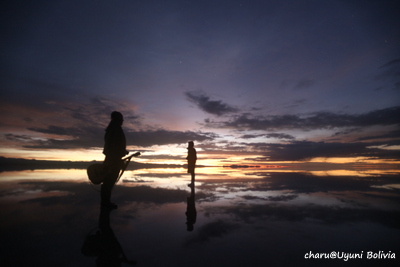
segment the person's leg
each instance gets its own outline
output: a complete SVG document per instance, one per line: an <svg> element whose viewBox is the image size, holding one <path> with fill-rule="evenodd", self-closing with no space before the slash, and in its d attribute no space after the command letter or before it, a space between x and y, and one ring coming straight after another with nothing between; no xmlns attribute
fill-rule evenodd
<svg viewBox="0 0 400 267"><path fill-rule="evenodd" d="M109 207L114 208L118 207L115 204L111 203L111 193L114 185L118 177L119 173L119 168L112 167L109 173L104 180L103 184L101 186L101 205L104 207Z"/></svg>
<svg viewBox="0 0 400 267"><path fill-rule="evenodd" d="M195 169L193 165L188 165L188 173L192 174L191 175L191 183L187 185L190 186L194 186L195 178Z"/></svg>
<svg viewBox="0 0 400 267"><path fill-rule="evenodd" d="M195 174L194 167L191 173L191 182L194 186L195 178Z"/></svg>

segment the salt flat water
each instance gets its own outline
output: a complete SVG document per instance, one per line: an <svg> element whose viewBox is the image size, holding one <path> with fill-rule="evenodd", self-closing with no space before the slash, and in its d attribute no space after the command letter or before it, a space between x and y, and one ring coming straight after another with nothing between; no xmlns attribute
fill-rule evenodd
<svg viewBox="0 0 400 267"><path fill-rule="evenodd" d="M400 254L400 173L396 170L373 170L296 171L288 169L236 168L197 168L195 187L188 187L190 177L183 168L162 169L127 170L114 189L112 199L119 206L117 210L100 210L99 186L90 184L84 170L55 170L9 171L0 173L0 256L1 266L133 266L249 266L398 266Z"/></svg>

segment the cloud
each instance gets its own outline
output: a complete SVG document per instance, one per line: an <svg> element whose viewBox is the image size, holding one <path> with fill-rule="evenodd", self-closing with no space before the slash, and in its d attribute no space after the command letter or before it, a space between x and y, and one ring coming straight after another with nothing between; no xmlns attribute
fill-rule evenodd
<svg viewBox="0 0 400 267"><path fill-rule="evenodd" d="M124 117L124 125L130 127L140 127L142 124L142 117L135 112L134 107L131 103L124 102L106 98L100 96L96 96L88 99L87 101L83 101L78 103L74 103L70 102L65 104L63 103L55 103L55 105L59 105L62 109L66 116L75 120L79 123L85 125L94 125L103 127L107 125L110 120L110 114L114 111L118 111L122 113Z"/></svg>
<svg viewBox="0 0 400 267"><path fill-rule="evenodd" d="M229 222L221 221L223 220L217 220L219 221L212 222L204 225L199 228L197 236L193 237L186 242L185 245L186 247L195 243L204 243L209 241L214 238L221 238L229 234L238 228L239 226Z"/></svg>
<svg viewBox="0 0 400 267"><path fill-rule="evenodd" d="M267 138L286 139L295 139L295 137L291 135L283 133L269 133L267 134L246 134L241 136L241 138L245 139L262 138L264 137Z"/></svg>
<svg viewBox="0 0 400 267"><path fill-rule="evenodd" d="M266 219L280 221L301 221L312 218L327 224L339 224L353 222L374 222L391 227L400 228L396 220L399 210L380 210L375 208L371 203L376 203L379 198L383 198L385 203L389 201L396 204L399 200L399 196L394 194L387 194L387 189L378 188L379 186L396 183L397 179L396 175L386 175L364 179L357 177L329 176L315 176L303 173L290 173L284 172L280 173L274 172L261 171L252 174L266 179L258 179L258 182L252 181L246 181L234 182L223 187L232 188L236 188L240 190L236 195L241 195L244 200L257 200L257 204L252 204L248 202L237 202L237 205L207 207L206 211L216 216L217 213L234 215L234 216L245 222L253 223L257 220L264 223ZM326 206L326 202L320 205L312 204L307 204L299 206L285 203L287 201L295 199L303 194L322 194L325 192L332 192L331 196L338 199L341 202L347 202L347 206L333 204ZM362 197L356 200L346 198L344 192L358 192L369 200L365 201ZM270 191L287 192L292 192L289 194L270 196L261 192L272 192ZM247 195L242 195L241 192L247 192Z"/></svg>
<svg viewBox="0 0 400 267"><path fill-rule="evenodd" d="M30 142L34 140L31 136L27 135L10 134L5 134L5 138L10 141L20 142L24 143L26 142Z"/></svg>
<svg viewBox="0 0 400 267"><path fill-rule="evenodd" d="M240 137L240 138L247 139L259 138L265 136L262 134L246 134L241 136Z"/></svg>
<svg viewBox="0 0 400 267"><path fill-rule="evenodd" d="M305 89L310 87L314 85L316 81L308 79L304 79L299 81L298 81L296 85L295 84L295 89Z"/></svg>
<svg viewBox="0 0 400 267"><path fill-rule="evenodd" d="M275 173L257 172L256 175L267 178L268 183L263 183L255 184L249 191L256 191L254 192L263 191L288 191L292 194L308 194L320 192L329 192L356 191L361 192L382 191L382 189L376 188L372 189L372 186L383 185L390 183L394 183L396 176L391 176L367 179L360 179L357 177L346 177L346 179L342 176L316 176L303 173Z"/></svg>
<svg viewBox="0 0 400 267"><path fill-rule="evenodd" d="M358 138L357 141L375 140L376 139L386 139L399 138L400 136L400 130L395 130L397 131L393 131L383 134L368 136Z"/></svg>
<svg viewBox="0 0 400 267"><path fill-rule="evenodd" d="M264 154L269 157L269 160L276 161L288 161L305 160L320 157L368 157L373 158L375 157L391 159L400 159L400 152L396 150L389 150L381 149L377 146L385 144L379 142L373 143L369 143L357 142L353 143L325 142L299 141L292 141L294 142L283 144L261 143L253 143L247 144L255 149L267 151ZM400 144L400 141L396 143Z"/></svg>
<svg viewBox="0 0 400 267"><path fill-rule="evenodd" d="M298 80L286 79L282 80L279 87L284 88L299 89L306 89L311 87L315 85L316 81L312 79L309 79L306 78Z"/></svg>
<svg viewBox="0 0 400 267"><path fill-rule="evenodd" d="M296 138L288 134L282 133L268 133L270 134L266 134L265 137L270 138L285 139L294 139Z"/></svg>
<svg viewBox="0 0 400 267"><path fill-rule="evenodd" d="M309 219L317 220L323 223L331 225L344 224L352 222L372 222L398 229L399 226L395 218L399 215L399 212L391 210L384 211L374 208L350 208L338 206L331 206L331 207L312 205L312 204L300 206L268 204L267 205L254 205L230 206L220 211L234 216L239 219L245 222L254 222L254 219L265 221L265 219L271 220L295 222L303 221Z"/></svg>
<svg viewBox="0 0 400 267"><path fill-rule="evenodd" d="M389 67L395 65L400 64L400 59L394 59L396 60L392 60L386 63L379 68L382 68Z"/></svg>
<svg viewBox="0 0 400 267"><path fill-rule="evenodd" d="M388 62L380 67L381 73L375 76L375 79L381 81L386 81L391 83L392 89L396 90L400 90L400 59L395 59L393 60Z"/></svg>
<svg viewBox="0 0 400 267"><path fill-rule="evenodd" d="M298 195L294 195L290 194L292 195L286 195L272 196L262 197L250 195L246 195L242 196L243 199L248 200L266 200L279 202L280 201L289 201L294 199L298 197Z"/></svg>
<svg viewBox="0 0 400 267"><path fill-rule="evenodd" d="M63 181L56 182L37 181L33 182L22 182L21 186L26 187L30 187L26 190L40 190L44 192L57 193L57 196L47 196L32 198L27 200L23 200L23 202L31 202L40 203L44 206L54 205L62 203L69 203L72 205L84 203L84 205L88 204L97 203L98 200L95 198L87 197L89 192L93 192L93 188L86 183L74 183ZM180 203L186 201L189 192L179 189L154 188L146 185L139 185L134 187L120 186L117 185L118 190L113 191L113 197L116 202L123 203L131 202L160 204L171 203ZM200 192L196 194L196 201L198 201L207 199L212 195ZM0 193L0 196L10 195L5 191ZM21 191L20 194L26 193L25 191Z"/></svg>
<svg viewBox="0 0 400 267"><path fill-rule="evenodd" d="M62 135L71 136L78 136L85 132L85 130L83 129L78 128L74 127L63 127L51 125L46 128L35 128L37 127L27 128L27 129L31 131L43 133L48 134Z"/></svg>
<svg viewBox="0 0 400 267"><path fill-rule="evenodd" d="M29 130L41 133L61 135L65 137L65 138L28 139L24 136L7 135L7 140L22 140L26 141L23 147L27 148L46 149L81 149L98 147L102 147L104 144L103 138L104 132L104 128L93 126L95 127L84 127L80 128L76 127L66 127L50 126L47 128L29 128ZM182 144L190 140L199 141L213 140L216 136L214 133L210 133L187 131L172 131L161 129L155 130L131 131L125 131L128 146L149 147L155 145Z"/></svg>
<svg viewBox="0 0 400 267"><path fill-rule="evenodd" d="M238 111L238 109L231 106L222 102L221 100L210 100L210 98L206 95L202 93L190 92L185 92L185 94L188 100L195 104L202 110L207 113L219 116Z"/></svg>
<svg viewBox="0 0 400 267"><path fill-rule="evenodd" d="M126 135L128 142L131 141L133 145L145 147L156 145L178 144L185 143L190 140L199 142L208 140L212 140L217 136L213 133L208 132L206 133L202 132L184 131L172 131L161 129L157 130L153 130L132 132L127 132Z"/></svg>
<svg viewBox="0 0 400 267"><path fill-rule="evenodd" d="M233 119L228 121L216 122L209 120L205 121L206 126L213 128L232 128L240 130L266 130L289 129L300 129L304 130L321 129L329 129L345 127L365 127L377 125L396 125L400 124L400 106L399 106L377 110L362 114L339 114L331 112L318 112L305 115L284 115L262 116L255 117L248 113L237 116Z"/></svg>
<svg viewBox="0 0 400 267"><path fill-rule="evenodd" d="M344 135L347 135L353 133L362 132L362 129L360 128L347 128L347 129L337 132L335 132L332 136L332 137L336 137Z"/></svg>
<svg viewBox="0 0 400 267"><path fill-rule="evenodd" d="M396 149L400 144L400 139L384 140L378 140L369 142L339 141L319 141L297 140L284 140L284 142L253 141L249 138L263 137L266 135L248 135L248 140L228 142L219 141L218 144L213 142L206 142L199 145L204 154L211 155L215 154L220 155L224 154L229 155L244 156L242 157L252 156L245 159L252 161L300 161L307 160L318 157L322 158L337 157L355 157L377 158L391 160L400 160L400 150ZM255 155L259 155L256 160L253 156ZM233 162L228 159L224 162ZM217 158L222 161L223 158Z"/></svg>
<svg viewBox="0 0 400 267"><path fill-rule="evenodd" d="M5 140L21 146L25 148L36 149L76 149L99 148L103 146L105 129L110 120L111 111L118 110L124 115L124 123L123 127L127 140L128 146L149 147L155 145L179 144L184 143L190 140L199 141L213 140L216 136L216 134L205 132L167 130L162 128L151 127L143 122L143 118L137 114L131 104L116 101L98 96L83 100L82 102L65 102L51 101L47 103L43 103L41 112L37 113L35 108L26 109L13 120L5 123L11 125L16 121L20 121L23 116L28 116L35 113L30 122L25 122L19 125L21 134L16 134L9 132L3 132Z"/></svg>

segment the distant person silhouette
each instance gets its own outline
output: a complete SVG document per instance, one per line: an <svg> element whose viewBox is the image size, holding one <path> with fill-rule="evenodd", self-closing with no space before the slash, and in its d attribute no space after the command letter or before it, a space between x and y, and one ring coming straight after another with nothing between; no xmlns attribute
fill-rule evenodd
<svg viewBox="0 0 400 267"><path fill-rule="evenodd" d="M187 196L187 209L185 214L186 214L187 221L186 223L187 227L187 231L193 231L194 227L194 225L196 222L197 213L195 205L195 190L194 183L191 187L191 194L188 198Z"/></svg>
<svg viewBox="0 0 400 267"><path fill-rule="evenodd" d="M197 159L197 153L195 147L194 149L194 145L193 141L189 141L188 144L188 154L186 158L188 163L188 167L187 172L191 174L191 184L187 185L190 186L194 186L195 178L195 167Z"/></svg>
<svg viewBox="0 0 400 267"><path fill-rule="evenodd" d="M120 170L123 165L123 161L120 159L124 156L129 153L126 149L126 140L125 135L122 128L123 120L123 115L119 112L115 111L111 113L111 120L106 130L104 138L104 147L103 154L105 155L105 159L103 165L107 174L101 186L101 206L107 208L115 209L119 207L110 201L111 197L111 193L114 185L118 178Z"/></svg>

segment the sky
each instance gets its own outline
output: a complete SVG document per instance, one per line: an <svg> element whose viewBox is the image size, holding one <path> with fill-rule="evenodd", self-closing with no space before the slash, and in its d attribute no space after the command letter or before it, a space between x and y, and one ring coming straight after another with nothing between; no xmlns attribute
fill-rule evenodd
<svg viewBox="0 0 400 267"><path fill-rule="evenodd" d="M129 151L142 151L142 162L182 163L186 155L187 142L193 140L203 164L261 164L271 162L313 161L400 162L400 148L400 3L396 1L356 1L279 0L263 1L250 0L156 1L90 1L16 1L4 1L0 10L1 52L0 101L0 156L35 159L72 160L101 160L104 131L114 110L120 111L125 117L124 126Z"/></svg>

